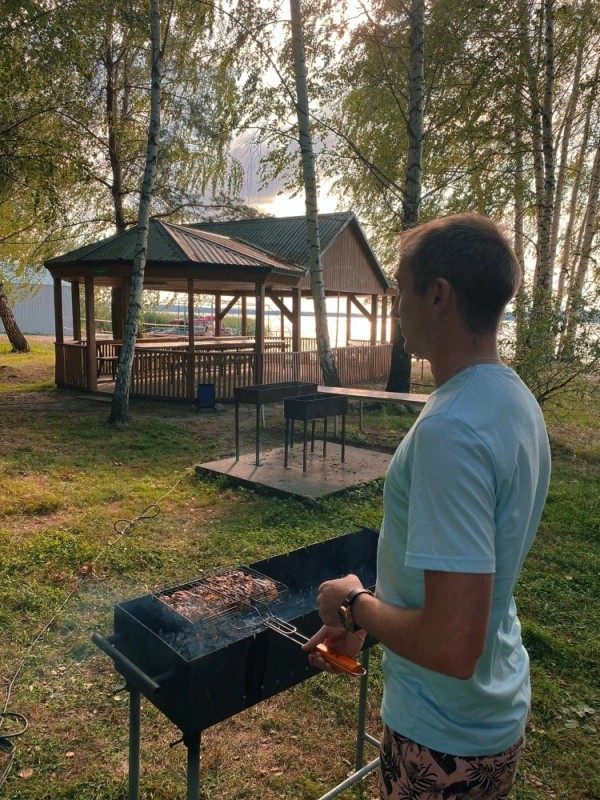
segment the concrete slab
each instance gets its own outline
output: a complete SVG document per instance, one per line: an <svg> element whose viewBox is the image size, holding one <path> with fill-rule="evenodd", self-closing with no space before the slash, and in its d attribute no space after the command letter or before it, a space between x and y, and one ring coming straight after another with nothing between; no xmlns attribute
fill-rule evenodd
<svg viewBox="0 0 600 800"><path fill-rule="evenodd" d="M302 472L303 460L303 449L301 444L297 444L288 452L288 468L284 468L284 447L261 452L260 465L255 465L255 453L242 455L237 463L234 457L205 463L195 467L198 474L209 473L221 475L251 488L267 488L273 491L304 497L315 498L332 495L385 476L392 454L345 446L345 462L341 464L341 445L328 441L326 456L322 456L322 442L316 440L313 454L308 447L306 472Z"/></svg>

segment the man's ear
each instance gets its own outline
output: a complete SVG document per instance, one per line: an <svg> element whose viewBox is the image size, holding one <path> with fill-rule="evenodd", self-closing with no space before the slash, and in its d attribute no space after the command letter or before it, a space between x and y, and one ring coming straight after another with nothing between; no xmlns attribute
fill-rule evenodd
<svg viewBox="0 0 600 800"><path fill-rule="evenodd" d="M453 302L455 297L455 293L453 288L446 278L437 277L430 285L428 289L428 293L431 304L435 307L437 311L445 311L450 307Z"/></svg>

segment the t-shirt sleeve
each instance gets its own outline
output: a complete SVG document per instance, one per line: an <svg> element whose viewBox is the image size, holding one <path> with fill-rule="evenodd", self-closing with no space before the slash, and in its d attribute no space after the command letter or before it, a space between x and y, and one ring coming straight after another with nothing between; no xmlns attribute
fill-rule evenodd
<svg viewBox="0 0 600 800"><path fill-rule="evenodd" d="M430 417L419 424L415 434L409 501L408 532L406 565L415 568L450 572L495 573L495 536L496 474L493 455L474 430L462 422L442 416Z"/></svg>

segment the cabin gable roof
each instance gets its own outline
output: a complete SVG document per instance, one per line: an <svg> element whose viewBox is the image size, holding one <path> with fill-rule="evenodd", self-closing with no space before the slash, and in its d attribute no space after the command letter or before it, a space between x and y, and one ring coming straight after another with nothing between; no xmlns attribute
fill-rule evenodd
<svg viewBox="0 0 600 800"><path fill-rule="evenodd" d="M325 286L328 292L335 291L369 294L383 294L392 285L383 272L353 212L337 212L328 214L319 214L319 230ZM282 258L308 269L308 249L306 239L306 216L278 218L265 218L196 224L189 226L195 229L227 235L260 249L274 257ZM310 287L310 278L307 272L300 284L302 288Z"/></svg>

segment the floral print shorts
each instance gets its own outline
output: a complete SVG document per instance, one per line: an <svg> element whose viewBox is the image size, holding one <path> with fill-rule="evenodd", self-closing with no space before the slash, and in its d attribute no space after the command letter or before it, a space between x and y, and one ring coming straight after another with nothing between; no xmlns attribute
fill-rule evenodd
<svg viewBox="0 0 600 800"><path fill-rule="evenodd" d="M501 753L488 756L460 757L439 752L422 746L385 726L381 746L381 764L379 774L380 800L506 800L515 781L517 767L524 743L523 737L513 746Z"/></svg>

